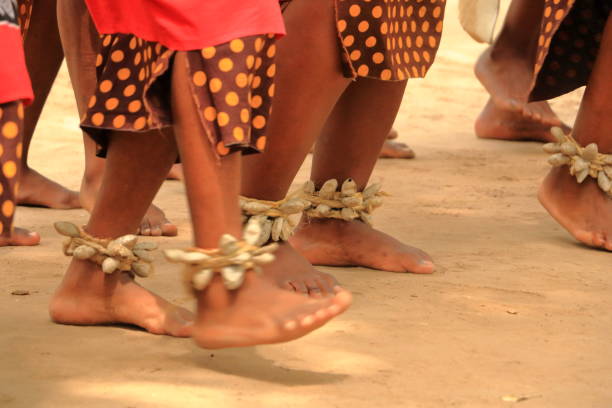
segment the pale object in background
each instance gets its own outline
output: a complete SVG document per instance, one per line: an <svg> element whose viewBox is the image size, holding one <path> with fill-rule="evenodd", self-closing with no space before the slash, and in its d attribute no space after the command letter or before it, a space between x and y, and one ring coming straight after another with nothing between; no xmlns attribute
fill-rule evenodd
<svg viewBox="0 0 612 408"><path fill-rule="evenodd" d="M462 27L472 38L478 42L491 44L493 42L495 26L500 12L500 0L459 0L459 19Z"/></svg>

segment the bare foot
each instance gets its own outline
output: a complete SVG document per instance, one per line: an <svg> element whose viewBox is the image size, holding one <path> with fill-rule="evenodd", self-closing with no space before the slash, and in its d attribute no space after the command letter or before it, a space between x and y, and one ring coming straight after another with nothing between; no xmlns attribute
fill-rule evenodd
<svg viewBox="0 0 612 408"><path fill-rule="evenodd" d="M172 237L178 235L178 228L165 217L165 213L155 205L151 205L143 219L137 233L144 236L167 236Z"/></svg>
<svg viewBox="0 0 612 408"><path fill-rule="evenodd" d="M151 205L145 215L137 232L139 235L148 236L167 236L172 237L178 235L178 228L167 219L164 212L155 205ZM93 208L100 185L98 181L87 180L83 179L79 196L82 207L90 213Z"/></svg>
<svg viewBox="0 0 612 408"><path fill-rule="evenodd" d="M183 174L182 165L180 164L174 164L169 172L167 176L167 180L183 180Z"/></svg>
<svg viewBox="0 0 612 408"><path fill-rule="evenodd" d="M389 132L387 136L387 140L394 140L398 138L399 136L399 135L398 131L394 128L392 128L390 132Z"/></svg>
<svg viewBox="0 0 612 408"><path fill-rule="evenodd" d="M566 167L553 168L547 176L540 188L538 198L541 203L554 219L573 235L575 239L589 246L612 251L612 200L597 185L594 179L588 178L581 184L577 183L574 177L570 175Z"/></svg>
<svg viewBox="0 0 612 408"><path fill-rule="evenodd" d="M560 120L552 110L547 102L535 102L529 104L532 109L540 112L541 120L536 120L525 116L520 112L509 111L503 109L498 106L490 99L478 118L475 123L475 130L476 134L479 138L517 141L525 141L556 142L550 131L552 126L561 126L567 134L571 129Z"/></svg>
<svg viewBox="0 0 612 408"><path fill-rule="evenodd" d="M28 168L21 170L20 179L20 186L17 195L17 201L18 205L43 207L55 209L70 209L81 208L78 193L70 190L49 179L32 169Z"/></svg>
<svg viewBox="0 0 612 408"><path fill-rule="evenodd" d="M249 271L243 284L237 291L227 291L219 277L215 277L208 288L198 294L198 311L193 336L197 344L203 348L212 349L249 346L285 342L299 338L320 327L328 321L346 310L351 305L351 296L349 292L339 289L335 296L318 299L309 298L280 288L268 280Z"/></svg>
<svg viewBox="0 0 612 408"><path fill-rule="evenodd" d="M415 153L409 146L404 143L394 141L390 140L386 140L384 144L379 155L379 158L384 158L407 159L411 159L415 157Z"/></svg>
<svg viewBox="0 0 612 408"><path fill-rule="evenodd" d="M303 222L297 229L290 241L293 246L314 265L343 266L361 266L393 272L407 272L423 274L433 273L435 268L432 259L424 252L416 248L403 244L394 238L359 221L349 222L331 219L314 219Z"/></svg>
<svg viewBox="0 0 612 408"><path fill-rule="evenodd" d="M529 95L533 87L535 79L533 65L521 55L514 55L511 50L494 51L490 46L479 58L474 69L476 76L489 93L494 104L504 111L521 113L526 117L538 121L542 120L541 113L528 104Z"/></svg>
<svg viewBox="0 0 612 408"><path fill-rule="evenodd" d="M313 297L320 297L334 294L338 285L337 280L332 276L317 270L301 255L288 243L282 243L279 248L275 253L276 261L266 268L265 277L271 280L281 287L296 292L309 295Z"/></svg>
<svg viewBox="0 0 612 408"><path fill-rule="evenodd" d="M14 229L10 237L6 237L0 236L0 247L7 246L34 246L39 244L40 240L40 235L36 232L31 232L27 230L20 228L14 228Z"/></svg>
<svg viewBox="0 0 612 408"><path fill-rule="evenodd" d="M73 260L60 286L52 298L49 308L50 315L53 321L60 324L81 325L126 324L137 326L153 334L161 334L179 337L190 337L193 327L193 314L186 309L173 305L139 285L125 273L109 275L104 274L98 266L92 263Z"/></svg>

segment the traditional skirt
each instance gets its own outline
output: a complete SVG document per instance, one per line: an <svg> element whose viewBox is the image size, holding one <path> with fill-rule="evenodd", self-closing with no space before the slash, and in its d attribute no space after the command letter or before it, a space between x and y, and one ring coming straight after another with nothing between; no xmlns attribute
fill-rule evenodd
<svg viewBox="0 0 612 408"><path fill-rule="evenodd" d="M557 97L587 84L599 50L602 36L608 17L612 8L612 1L606 0L546 0L544 15L542 20L538 42L538 51L535 69L537 76L536 83L531 95L531 100L544 100Z"/></svg>
<svg viewBox="0 0 612 408"><path fill-rule="evenodd" d="M216 21L210 32L186 32L182 43L179 29L165 41L152 41L135 34L106 33L101 35L101 49L97 63L98 85L80 125L100 144L99 156L105 155L109 131L123 131L142 132L172 126L170 99L171 88L170 77L175 52L198 43L210 45L201 48L188 50L187 56L191 90L204 128L219 157L228 154L235 149L245 153L258 152L264 149L266 144L265 132L274 91L276 36L283 33L282 17L276 0L274 12L263 6L257 15L255 2L240 0L251 13L234 13ZM116 21L100 22L109 16L100 13L96 18L97 7L92 3L110 3L106 1L87 0L98 30L118 25ZM168 30L183 21L175 16L176 20L170 24L163 20L159 29ZM157 38L145 27L133 26L134 30L150 38ZM197 2L191 2L197 5L187 9L194 15L203 15ZM154 7L140 5L142 13L155 13ZM235 33L220 31L221 23L228 22L227 29ZM207 17L195 27L205 27L211 16ZM200 4L234 4L236 3L215 1ZM238 30L233 23L241 19L243 24ZM219 38L231 38L226 42L216 43ZM269 22L264 32L257 32L263 29L265 20ZM119 15L117 22L128 18L124 15ZM157 0L152 3L165 3L169 0ZM177 7L167 3L175 12ZM240 33L250 33L244 37ZM127 22L126 27L133 27Z"/></svg>
<svg viewBox="0 0 612 408"><path fill-rule="evenodd" d="M19 17L17 5L15 0L0 0L0 103L4 103L16 101L22 101L29 103L33 98L33 94L29 77L27 71L23 49L22 38L18 22Z"/></svg>
<svg viewBox="0 0 612 408"><path fill-rule="evenodd" d="M434 61L441 39L446 0L398 0L394 1L382 0L363 1L359 0L335 0L336 20L340 48L342 53L343 71L346 77L355 79L359 77L396 81L424 77ZM292 0L281 0L281 3L287 5Z"/></svg>

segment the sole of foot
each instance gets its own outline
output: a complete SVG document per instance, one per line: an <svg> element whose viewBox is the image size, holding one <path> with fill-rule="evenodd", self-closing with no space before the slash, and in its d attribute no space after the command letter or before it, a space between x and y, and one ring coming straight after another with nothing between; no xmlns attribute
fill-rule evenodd
<svg viewBox="0 0 612 408"><path fill-rule="evenodd" d="M322 326L336 316L342 313L350 306L352 299L351 294L344 290L337 290L334 296L317 299L306 297L280 288L265 278L248 271L244 284L235 291L226 291L220 278L215 277L208 288L198 294L198 312L193 333L194 340L201 348L214 349L240 347L287 342L301 337Z"/></svg>
<svg viewBox="0 0 612 408"><path fill-rule="evenodd" d="M20 175L20 185L17 197L17 204L23 206L28 206L41 207L55 209L72 209L81 208L78 193L68 189L42 175L36 171L28 168L29 169L23 169Z"/></svg>
<svg viewBox="0 0 612 408"><path fill-rule="evenodd" d="M358 221L349 222L331 219L312 219L303 221L290 240L291 245L314 265L339 266L361 266L379 270L402 273L430 274L434 272L435 266L430 256L421 250L404 244L394 238L363 223Z"/></svg>
<svg viewBox="0 0 612 408"><path fill-rule="evenodd" d="M498 106L490 99L485 107L475 122L475 132L478 138L513 141L557 142L550 130L552 126L559 126L567 133L571 132L571 128L564 124L556 115L552 110L547 102L538 102L530 103L529 105L542 112L542 117L549 118L546 122L543 120L536 120L526 117L520 112L516 112L504 110Z"/></svg>
<svg viewBox="0 0 612 408"><path fill-rule="evenodd" d="M334 295L339 286L337 280L331 275L318 271L300 254L288 243L281 243L278 250L275 253L276 258L275 262L266 268L265 277L284 289L292 291L317 298Z"/></svg>
<svg viewBox="0 0 612 408"><path fill-rule="evenodd" d="M74 260L59 287L53 296L49 308L50 317L55 323L70 325L102 325L125 324L139 327L152 334L188 337L192 334L194 315L187 310L170 303L139 285L125 273L109 275L104 274L96 264Z"/></svg>
<svg viewBox="0 0 612 408"><path fill-rule="evenodd" d="M8 237L0 236L0 247L9 246L34 246L40 244L40 235L36 232L31 232L27 230L20 228L14 228L12 234Z"/></svg>
<svg viewBox="0 0 612 408"><path fill-rule="evenodd" d="M538 196L540 202L553 218L571 234L576 240L590 247L612 251L612 198L608 197L597 185L593 179L587 179L582 184L578 184L573 176L569 174L567 168L553 168L545 179L540 188Z"/></svg>

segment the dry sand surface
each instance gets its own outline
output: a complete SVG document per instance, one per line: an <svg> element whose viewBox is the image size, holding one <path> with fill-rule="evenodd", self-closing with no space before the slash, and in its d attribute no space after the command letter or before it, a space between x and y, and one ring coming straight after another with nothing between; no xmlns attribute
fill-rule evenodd
<svg viewBox="0 0 612 408"><path fill-rule="evenodd" d="M44 241L36 248L0 248L0 406L5 407L428 407L504 407L516 404L527 407L612 407L612 279L611 254L585 248L577 243L547 215L536 199L537 188L548 168L539 144L476 140L471 125L487 97L472 75L471 67L482 46L470 41L457 25L456 1L449 1L447 29L437 63L426 81L412 80L396 125L403 139L414 147L419 158L413 161L381 160L374 175L393 195L376 216L377 227L430 252L439 267L433 276L402 275L355 268L324 268L354 292L354 306L344 315L308 337L289 344L212 352L196 348L190 340L156 336L127 328L58 326L49 321L46 305L68 262L60 253L60 239L50 226L56 220L87 221L86 212L19 208L18 222L41 232ZM64 71L50 100L34 142L31 162L36 168L73 188L78 188L83 158L76 114L67 77ZM179 238L159 239L162 248L188 247L191 233L182 184L167 181L157 201L180 228ZM159 258L158 272L144 285L189 308L193 303L179 284L178 269ZM553 103L562 116L571 122L579 102L579 92ZM502 401L503 396L526 397L519 403ZM306 163L297 181L306 180L310 164ZM13 290L29 290L28 296L10 295Z"/></svg>

